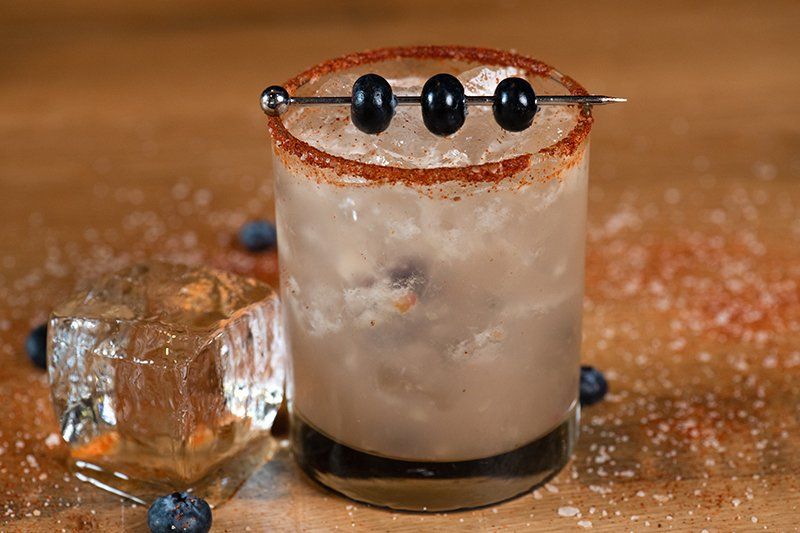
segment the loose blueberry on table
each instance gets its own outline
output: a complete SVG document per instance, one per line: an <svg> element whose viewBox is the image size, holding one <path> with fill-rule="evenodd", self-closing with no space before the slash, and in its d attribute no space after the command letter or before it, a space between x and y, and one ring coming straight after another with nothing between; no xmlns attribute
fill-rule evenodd
<svg viewBox="0 0 800 533"><path fill-rule="evenodd" d="M47 323L42 323L31 331L26 339L25 345L28 356L34 365L43 369L47 369Z"/></svg>
<svg viewBox="0 0 800 533"><path fill-rule="evenodd" d="M177 492L157 498L150 507L147 514L149 528L152 533L171 533L175 532L196 533L206 533L210 530L212 523L212 515L210 507L203 499L185 492Z"/></svg>
<svg viewBox="0 0 800 533"><path fill-rule="evenodd" d="M596 403L602 400L608 391L608 384L602 373L598 370L591 366L581 365L580 382L580 404L583 406L588 406Z"/></svg>
<svg viewBox="0 0 800 533"><path fill-rule="evenodd" d="M255 220L247 223L242 226L238 235L239 241L244 248L251 252L260 252L274 249L277 245L277 232L275 226L271 223L265 220Z"/></svg>

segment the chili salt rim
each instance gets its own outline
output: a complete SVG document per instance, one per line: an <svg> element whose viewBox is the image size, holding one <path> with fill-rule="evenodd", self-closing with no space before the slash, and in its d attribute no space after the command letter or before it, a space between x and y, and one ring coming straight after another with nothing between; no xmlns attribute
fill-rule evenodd
<svg viewBox="0 0 800 533"><path fill-rule="evenodd" d="M287 130L279 115L268 117L268 126L275 144L275 149L300 158L304 163L321 169L329 169L341 176L354 176L370 182L399 182L428 185L452 181L476 183L485 182L498 182L528 168L534 154L552 158L567 158L575 154L590 132L593 121L590 108L586 108L579 113L578 121L566 136L557 142L541 149L535 154L529 153L498 161L472 165L448 167L408 168L362 162L328 153L296 137ZM548 77L561 84L573 95L588 95L586 89L573 79L563 74L544 62L515 53L496 49L458 46L415 46L411 47L392 47L353 53L325 61L293 77L283 85L290 93L326 74L365 64L400 58L453 60L496 66L511 66L519 68L529 75Z"/></svg>

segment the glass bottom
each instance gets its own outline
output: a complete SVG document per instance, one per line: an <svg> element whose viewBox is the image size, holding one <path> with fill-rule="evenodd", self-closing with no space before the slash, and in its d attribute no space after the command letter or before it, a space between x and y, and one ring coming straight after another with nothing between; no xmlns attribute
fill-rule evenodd
<svg viewBox="0 0 800 533"><path fill-rule="evenodd" d="M545 482L558 473L569 460L578 432L579 407L575 406L568 414L564 422L547 434L510 452L475 460L447 462L420 462L391 459L359 451L339 443L318 431L295 414L292 419L291 436L294 453L299 466L313 479L327 487L357 501L393 509L415 511L445 511L490 505L519 495Z"/></svg>
<svg viewBox="0 0 800 533"><path fill-rule="evenodd" d="M205 499L211 507L217 506L232 497L253 472L271 458L277 446L275 440L269 435L252 440L235 454L226 457L209 468L200 477L189 482L170 480L161 472L148 468L148 464L153 462L151 457L127 457L125 464L120 464L111 457L99 457L92 461L70 457L69 468L78 479L94 486L148 507L155 498L176 491L188 491Z"/></svg>

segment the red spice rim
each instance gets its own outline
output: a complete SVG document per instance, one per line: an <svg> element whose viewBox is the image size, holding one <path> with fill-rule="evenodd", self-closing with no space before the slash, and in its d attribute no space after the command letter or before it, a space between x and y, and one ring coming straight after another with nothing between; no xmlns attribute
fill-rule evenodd
<svg viewBox="0 0 800 533"><path fill-rule="evenodd" d="M499 161L474 165L451 167L407 168L366 163L327 153L299 139L290 133L279 117L268 117L269 129L277 149L302 159L303 163L323 169L331 169L339 176L355 176L371 182L402 182L428 185L450 181L473 182L496 182L525 170L530 166L533 154L524 154ZM300 87L326 74L365 64L401 58L453 60L496 66L511 66L519 68L529 75L548 77L560 83L573 95L587 95L587 90L571 77L562 74L546 63L516 53L487 48L456 46L415 46L411 47L393 47L355 53L328 60L313 67L288 80L283 86L292 94ZM539 155L552 158L566 158L574 154L589 134L593 121L591 111L588 107L580 113L578 121L569 133L559 141L538 151Z"/></svg>

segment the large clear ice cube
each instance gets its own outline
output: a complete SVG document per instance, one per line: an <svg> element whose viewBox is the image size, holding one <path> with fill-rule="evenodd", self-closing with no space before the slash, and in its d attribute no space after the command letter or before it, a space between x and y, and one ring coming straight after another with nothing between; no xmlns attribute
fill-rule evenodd
<svg viewBox="0 0 800 533"><path fill-rule="evenodd" d="M273 443L268 433L284 394L284 347L279 324L279 299L270 287L257 281L206 268L155 262L140 264L103 277L56 308L50 318L48 360L53 400L64 438L70 447L72 462L81 477L147 500L154 495L177 489L192 489L214 502L227 498L269 454Z"/></svg>

